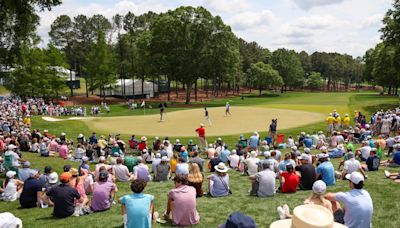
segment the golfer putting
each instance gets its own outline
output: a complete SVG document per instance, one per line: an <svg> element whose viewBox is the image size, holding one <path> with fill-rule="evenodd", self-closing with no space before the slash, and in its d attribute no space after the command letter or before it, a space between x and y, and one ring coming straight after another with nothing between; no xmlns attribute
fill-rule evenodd
<svg viewBox="0 0 400 228"><path fill-rule="evenodd" d="M204 121L206 121L210 127L212 125L208 110L207 111L207 107L205 107L204 110Z"/></svg>

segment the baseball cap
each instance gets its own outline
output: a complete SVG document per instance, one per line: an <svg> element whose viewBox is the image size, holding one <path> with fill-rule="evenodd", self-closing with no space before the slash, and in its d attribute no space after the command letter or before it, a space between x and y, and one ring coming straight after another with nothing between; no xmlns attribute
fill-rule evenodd
<svg viewBox="0 0 400 228"><path fill-rule="evenodd" d="M249 216L245 215L238 211L234 212L228 217L228 218L226 222L218 227L219 228L240 228L244 227L249 228L256 228L257 226L254 220Z"/></svg>
<svg viewBox="0 0 400 228"><path fill-rule="evenodd" d="M319 180L315 182L314 183L312 187L313 192L319 195L321 195L325 193L327 187L325 183L325 182L321 181L323 180Z"/></svg>
<svg viewBox="0 0 400 228"><path fill-rule="evenodd" d="M302 155L297 158L300 160L308 160L308 158L309 158L307 154L303 153L304 154L300 154Z"/></svg>
<svg viewBox="0 0 400 228"><path fill-rule="evenodd" d="M71 173L67 172L63 172L65 173L62 173L60 177L60 181L63 183L68 183L70 180L72 176Z"/></svg>
<svg viewBox="0 0 400 228"><path fill-rule="evenodd" d="M58 174L56 172L52 172L49 176L49 182L50 184L54 184L57 183L58 179Z"/></svg>
<svg viewBox="0 0 400 228"><path fill-rule="evenodd" d="M6 177L11 179L12 178L16 175L16 172L11 170L9 171L7 171L6 176Z"/></svg>
<svg viewBox="0 0 400 228"><path fill-rule="evenodd" d="M31 169L29 173L31 178L32 177L33 177L39 173L39 170L37 169Z"/></svg>
<svg viewBox="0 0 400 228"><path fill-rule="evenodd" d="M354 172L350 174L348 174L345 176L346 178L347 179L353 183L355 184L359 184L362 181L364 181L364 178L362 174L358 172Z"/></svg>
<svg viewBox="0 0 400 228"><path fill-rule="evenodd" d="M27 161L23 163L23 168L29 168L31 165L32 164L28 161Z"/></svg>
<svg viewBox="0 0 400 228"><path fill-rule="evenodd" d="M264 154L265 159L266 158L270 158L271 157L271 153L269 151L265 151Z"/></svg>
<svg viewBox="0 0 400 228"><path fill-rule="evenodd" d="M304 148L304 152L308 154L310 153L310 148L306 148L308 147Z"/></svg>
<svg viewBox="0 0 400 228"><path fill-rule="evenodd" d="M72 168L71 167L70 165L64 165L63 170L65 172L70 172L68 171Z"/></svg>
<svg viewBox="0 0 400 228"><path fill-rule="evenodd" d="M101 171L99 175L99 178L105 179L108 178L109 174L107 171Z"/></svg>

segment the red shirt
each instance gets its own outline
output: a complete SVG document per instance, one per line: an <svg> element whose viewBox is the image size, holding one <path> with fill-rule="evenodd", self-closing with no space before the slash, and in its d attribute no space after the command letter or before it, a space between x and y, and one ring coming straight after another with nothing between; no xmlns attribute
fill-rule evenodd
<svg viewBox="0 0 400 228"><path fill-rule="evenodd" d="M198 132L199 137L205 137L205 128L201 127L197 129L196 130L197 134Z"/></svg>
<svg viewBox="0 0 400 228"><path fill-rule="evenodd" d="M296 192L299 182L299 176L298 176L294 173L282 172L281 175L284 179L285 180L282 187L282 193L292 193Z"/></svg>

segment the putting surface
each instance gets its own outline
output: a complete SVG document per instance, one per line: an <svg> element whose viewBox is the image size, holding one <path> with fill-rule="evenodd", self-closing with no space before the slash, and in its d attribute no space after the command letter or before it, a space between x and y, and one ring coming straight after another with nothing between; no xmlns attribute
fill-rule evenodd
<svg viewBox="0 0 400 228"><path fill-rule="evenodd" d="M271 119L278 118L278 130L292 128L317 122L323 121L325 117L323 114L303 111L267 108L247 107L231 107L232 116L225 117L225 107L220 107L216 108L209 108L209 115L213 126L208 126L204 119L204 109L195 109L171 112L165 114L163 122L159 122L159 115L128 116L114 117L78 118L83 122L93 131L106 132L117 132L123 134L131 134L151 136L173 136L192 137L196 136L195 128L198 128L200 123L206 124L206 135L211 136L218 136L239 134L257 131L264 131L268 129Z"/></svg>

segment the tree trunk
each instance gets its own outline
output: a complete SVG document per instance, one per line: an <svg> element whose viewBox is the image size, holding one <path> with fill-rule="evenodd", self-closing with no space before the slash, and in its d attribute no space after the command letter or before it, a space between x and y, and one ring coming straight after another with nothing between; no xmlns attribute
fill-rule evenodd
<svg viewBox="0 0 400 228"><path fill-rule="evenodd" d="M208 89L209 85L208 80L207 78L205 81L205 86L206 98L210 97L209 96L209 93L208 95L209 91L209 87Z"/></svg>
<svg viewBox="0 0 400 228"><path fill-rule="evenodd" d="M186 95L185 104L189 104L190 102L191 88L191 84L188 83L186 87Z"/></svg>
<svg viewBox="0 0 400 228"><path fill-rule="evenodd" d="M262 92L262 88L263 87L259 86L259 96L261 96Z"/></svg>
<svg viewBox="0 0 400 228"><path fill-rule="evenodd" d="M70 70L70 96L73 97L74 96L73 92L72 79L72 69L68 69Z"/></svg>
<svg viewBox="0 0 400 228"><path fill-rule="evenodd" d="M388 91L388 95L391 95L392 86L389 86Z"/></svg>
<svg viewBox="0 0 400 228"><path fill-rule="evenodd" d="M142 86L141 89L141 94L144 98L145 97L144 94L144 80L145 74L144 76L144 71L142 68L141 77L141 81L142 79L141 86Z"/></svg>
<svg viewBox="0 0 400 228"><path fill-rule="evenodd" d="M198 92L197 80L196 79L195 86L195 101L197 101L198 97L197 91Z"/></svg>
<svg viewBox="0 0 400 228"><path fill-rule="evenodd" d="M135 98L135 86L134 75L132 75L132 97Z"/></svg>
<svg viewBox="0 0 400 228"><path fill-rule="evenodd" d="M168 98L167 98L169 102L170 100L171 86L171 82L169 78L171 77L167 77L168 89Z"/></svg>
<svg viewBox="0 0 400 228"><path fill-rule="evenodd" d="M86 78L85 79L85 87L86 95L87 99L89 96L88 86L88 82Z"/></svg>

